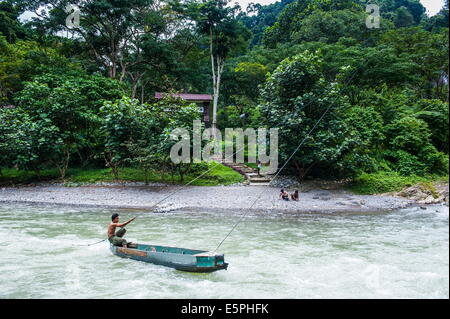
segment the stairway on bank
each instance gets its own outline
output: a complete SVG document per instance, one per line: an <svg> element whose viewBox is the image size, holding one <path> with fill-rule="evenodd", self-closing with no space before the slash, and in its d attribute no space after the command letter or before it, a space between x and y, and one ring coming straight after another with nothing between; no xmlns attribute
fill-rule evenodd
<svg viewBox="0 0 450 319"><path fill-rule="evenodd" d="M230 160L214 159L226 166L231 168L239 173L245 177L249 185L260 186L269 186L273 176L262 174L258 175L257 170L242 163L235 163Z"/></svg>

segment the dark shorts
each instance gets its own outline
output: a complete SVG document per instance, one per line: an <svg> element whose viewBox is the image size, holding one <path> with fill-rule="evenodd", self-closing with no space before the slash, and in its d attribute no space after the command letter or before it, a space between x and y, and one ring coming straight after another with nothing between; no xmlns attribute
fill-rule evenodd
<svg viewBox="0 0 450 319"><path fill-rule="evenodd" d="M122 228L109 238L108 237L109 242L113 244L115 246L120 246L127 245L127 241L123 238L122 238L125 234L126 233L126 229L124 228Z"/></svg>

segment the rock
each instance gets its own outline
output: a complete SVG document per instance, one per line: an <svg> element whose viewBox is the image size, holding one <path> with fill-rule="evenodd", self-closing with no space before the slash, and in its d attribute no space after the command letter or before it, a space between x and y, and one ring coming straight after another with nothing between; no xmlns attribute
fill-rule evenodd
<svg viewBox="0 0 450 319"><path fill-rule="evenodd" d="M276 178L271 181L271 186L281 188L292 188L296 187L299 188L299 181L293 177L285 176L277 176Z"/></svg>
<svg viewBox="0 0 450 319"><path fill-rule="evenodd" d="M429 196L423 200L418 201L418 203L423 204L437 204L443 202L444 199L443 196L442 196L438 198L434 198L434 197L430 195L431 196Z"/></svg>
<svg viewBox="0 0 450 319"><path fill-rule="evenodd" d="M416 186L411 186L413 187L409 187L401 191L397 194L399 196L416 200L424 199L426 197L430 195L423 192L420 188Z"/></svg>
<svg viewBox="0 0 450 319"><path fill-rule="evenodd" d="M419 183L415 185L404 189L396 194L398 196L404 197L415 201L421 204L432 204L445 203L448 196L448 185L438 185L437 189L434 185L430 185L423 183Z"/></svg>
<svg viewBox="0 0 450 319"><path fill-rule="evenodd" d="M415 185L410 187L409 187L399 192L398 195L404 197L416 200L423 200L432 195L431 191L419 186L420 185Z"/></svg>
<svg viewBox="0 0 450 319"><path fill-rule="evenodd" d="M320 196L330 196L331 194L331 192L324 190L317 192L317 195Z"/></svg>
<svg viewBox="0 0 450 319"><path fill-rule="evenodd" d="M420 209L425 210L428 208L425 206L420 206Z"/></svg>

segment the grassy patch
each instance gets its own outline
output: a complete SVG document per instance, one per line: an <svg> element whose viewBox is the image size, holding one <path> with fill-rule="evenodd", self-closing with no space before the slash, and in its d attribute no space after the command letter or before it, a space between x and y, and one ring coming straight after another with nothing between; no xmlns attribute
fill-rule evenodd
<svg viewBox="0 0 450 319"><path fill-rule="evenodd" d="M2 169L2 174L0 177L0 185L21 184L27 184L35 182L39 180L43 181L47 181L57 179L59 175L58 169L52 169L44 170L40 172L40 177L39 179L35 171L27 171L11 169Z"/></svg>
<svg viewBox="0 0 450 319"><path fill-rule="evenodd" d="M182 183L179 175L175 175L173 182L176 184L184 184L193 181L191 185L202 186L228 185L245 181L243 176L231 169L221 164L213 163L209 163L207 168L211 170L200 178L195 179L204 172L186 175ZM68 170L64 181L66 186L77 186L83 184L89 184L99 182L115 182L110 169L92 168L87 169L73 168ZM59 172L55 169L42 171L40 180L35 172L10 169L4 169L0 178L0 185L28 184L40 181L58 181L59 177ZM144 174L141 170L133 168L121 168L119 172L119 181L126 181L144 182L145 178ZM149 182L161 182L163 179L160 173L152 170L149 174ZM171 177L167 173L164 177L164 181L171 182Z"/></svg>
<svg viewBox="0 0 450 319"><path fill-rule="evenodd" d="M405 187L408 187L420 183L419 187L423 187L429 190L434 194L437 194L436 190L432 183L438 181L444 181L448 180L448 176L430 176L426 177L412 176L402 176L395 172L379 172L375 173L364 173L354 179L352 183L348 186L350 190L357 194L373 194L399 191Z"/></svg>
<svg viewBox="0 0 450 319"><path fill-rule="evenodd" d="M112 174L110 169L72 169L68 172L66 180L73 183L84 183L107 182L114 182L114 178ZM121 168L119 171L119 181L129 181L144 182L145 178L143 173L141 170L133 168ZM151 171L149 175L149 181L153 182L161 180L161 176L155 172Z"/></svg>
<svg viewBox="0 0 450 319"><path fill-rule="evenodd" d="M211 170L205 175L193 181L191 185L200 186L230 185L231 184L240 183L244 181L244 177L237 172L232 169L221 164L213 163L209 163L207 168ZM184 183L190 182L202 173L195 175L188 175L185 179Z"/></svg>

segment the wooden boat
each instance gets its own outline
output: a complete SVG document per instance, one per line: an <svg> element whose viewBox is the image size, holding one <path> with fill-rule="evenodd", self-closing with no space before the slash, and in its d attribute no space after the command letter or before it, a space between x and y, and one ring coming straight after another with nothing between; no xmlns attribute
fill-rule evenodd
<svg viewBox="0 0 450 319"><path fill-rule="evenodd" d="M181 248L140 244L134 244L132 248L127 248L115 246L111 244L110 248L113 254L118 256L169 267L184 271L193 272L211 272L227 268L229 264L224 262L224 254L215 253L202 250L196 250Z"/></svg>

